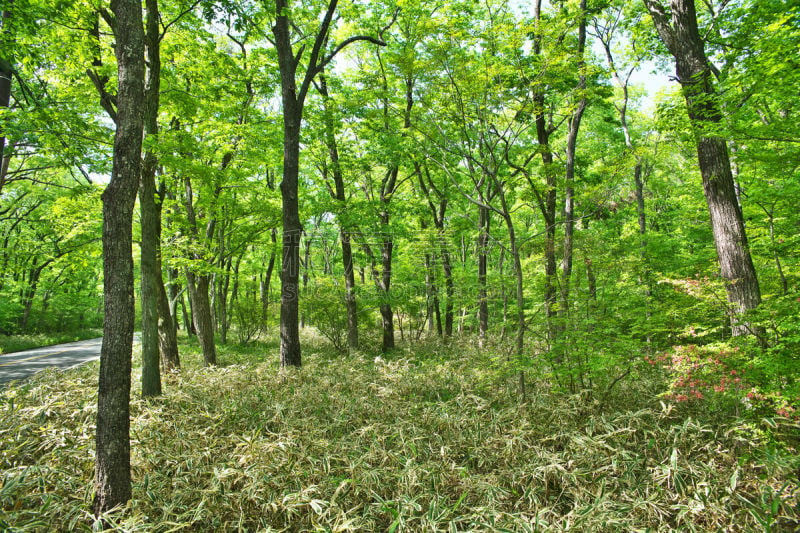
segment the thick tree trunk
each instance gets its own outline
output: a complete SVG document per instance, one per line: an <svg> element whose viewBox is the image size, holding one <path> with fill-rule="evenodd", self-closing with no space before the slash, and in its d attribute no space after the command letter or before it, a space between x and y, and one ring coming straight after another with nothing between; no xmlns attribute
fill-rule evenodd
<svg viewBox="0 0 800 533"><path fill-rule="evenodd" d="M298 182L300 149L300 130L302 119L304 99L303 93L298 99L296 80L297 61L294 56L290 36L290 25L287 11L288 7L286 0L276 0L276 21L273 29L281 79L284 135L283 142L283 176L280 186L282 200L283 244L283 256L281 268L280 366L301 366L301 349L299 333L299 254L302 226L300 221L298 200L299 188Z"/></svg>
<svg viewBox="0 0 800 533"><path fill-rule="evenodd" d="M671 0L671 20L658 0L645 0L659 35L676 60L676 73L685 98L689 117L696 132L698 159L720 267L720 273L725 282L733 336L744 335L752 331L748 324L740 322L739 317L745 312L759 306L761 299L759 284L748 246L742 212L738 202L727 145L724 139L716 133L722 119L713 82L711 67L705 54L704 43L698 29L694 0Z"/></svg>
<svg viewBox="0 0 800 533"><path fill-rule="evenodd" d="M114 155L111 179L103 194L104 333L101 351L97 412L94 514L98 515L125 504L131 497L129 400L131 381L131 356L134 326L134 287L132 249L132 227L133 211L140 173L143 126L144 65L144 37L140 3L132 0L114 0L111 5L116 21L115 35L118 66L118 118L114 144Z"/></svg>
<svg viewBox="0 0 800 533"><path fill-rule="evenodd" d="M283 180L280 185L282 195L283 217L283 259L281 267L281 308L280 331L280 356L281 366L301 366L301 350L299 332L299 275L300 265L299 256L302 227L299 216L298 191L300 114L294 109L288 99L284 98L284 165Z"/></svg>

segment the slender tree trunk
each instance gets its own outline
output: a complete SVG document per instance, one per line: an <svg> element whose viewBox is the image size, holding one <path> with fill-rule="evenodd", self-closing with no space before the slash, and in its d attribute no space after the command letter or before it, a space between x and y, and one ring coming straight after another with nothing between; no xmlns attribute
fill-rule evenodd
<svg viewBox="0 0 800 533"><path fill-rule="evenodd" d="M551 344L556 340L557 332L553 319L557 312L556 300L557 270L555 251L556 191L556 178L553 157L549 142L553 130L551 125L547 122L545 95L540 89L534 95L537 142L541 148L541 155L546 186L544 194L544 200L540 205L546 228L544 252L545 264L545 278L544 295L545 311L548 328L548 336ZM541 29L537 27L537 33L534 39L534 55L541 56ZM536 0L534 16L538 26L541 22L541 0Z"/></svg>
<svg viewBox="0 0 800 533"><path fill-rule="evenodd" d="M446 296L445 305L445 316L444 333L447 338L451 337L453 333L454 307L453 303L454 295L454 285L450 253L447 249L446 244L442 243L442 264L445 281L445 292Z"/></svg>
<svg viewBox="0 0 800 533"><path fill-rule="evenodd" d="M393 311L390 298L390 292L392 271L393 245L393 238L390 232L389 225L388 205L381 214L381 225L383 229L383 239L381 249L382 266L381 279L382 302L380 306L380 310L382 318L383 332L382 351L387 352L395 348ZM395 174L395 180L398 169L392 170ZM388 197L384 204L388 203Z"/></svg>
<svg viewBox="0 0 800 533"><path fill-rule="evenodd" d="M132 0L115 0L111 5L116 21L115 36L118 67L118 114L111 179L102 196L103 204L104 332L101 352L97 407L96 453L93 512L98 515L125 504L131 497L129 400L131 381L131 357L134 326L134 287L132 249L132 229L133 211L140 173L143 129L144 65L144 37L140 3Z"/></svg>
<svg viewBox="0 0 800 533"><path fill-rule="evenodd" d="M676 73L686 101L688 114L696 134L698 158L722 277L725 282L734 337L751 333L751 327L739 319L743 313L758 306L761 300L760 288L748 245L742 212L738 202L726 141L715 132L722 120L710 65L698 27L694 0L672 0L670 17L659 0L644 0L650 12L659 35L676 60Z"/></svg>
<svg viewBox="0 0 800 533"><path fill-rule="evenodd" d="M165 371L175 370L180 368L180 362L177 341L177 336L176 319L169 304L169 300L163 282L158 288L158 310L159 320L158 324L159 346L162 366Z"/></svg>
<svg viewBox="0 0 800 533"><path fill-rule="evenodd" d="M11 9L13 6L13 0L8 0L5 4L5 9L3 9L0 18L0 45L2 45L0 55L0 109L5 109L9 107L10 103L12 79L12 58L7 50L11 50L13 41L12 31L9 26L11 18ZM6 144L6 133L4 129L0 129L0 192L2 192L5 180L7 166L4 152Z"/></svg>
<svg viewBox="0 0 800 533"><path fill-rule="evenodd" d="M580 6L581 12L581 19L579 25L577 54L578 58L577 67L580 72L580 79L576 90L580 93L577 105L569 120L566 155L565 181L564 236L562 266L561 293L561 299L559 307L559 315L562 319L560 328L565 328L570 306L570 287L573 264L573 246L575 224L574 213L574 196L575 162L578 135L583 114L587 106L587 99L584 93L586 86L586 81L584 55L586 36L586 0L581 0Z"/></svg>
<svg viewBox="0 0 800 533"><path fill-rule="evenodd" d="M346 199L344 181L335 133L335 125L332 119L326 115L326 129L325 136L331 162L334 185L331 195L340 203L339 224L339 229L341 244L345 286L345 299L348 327L348 348L351 352L357 350L359 346L358 321L358 314L355 293L355 281L351 239L344 213ZM331 112L328 106L329 96L326 77L321 74L319 90L323 98L323 102L326 112Z"/></svg>
<svg viewBox="0 0 800 533"><path fill-rule="evenodd" d="M209 299L210 274L197 274L190 269L186 269L186 274L193 325L203 352L205 366L216 365L216 353L214 335L214 326L211 305ZM189 178L185 178L185 201L187 217L194 239L199 240L197 225L197 219L194 208L191 182ZM213 221L208 224L205 236L210 240L214 226ZM193 258L197 261L201 259L199 254L193 253Z"/></svg>
<svg viewBox="0 0 800 533"><path fill-rule="evenodd" d="M159 237L156 258L156 288L158 292L158 329L161 364L165 371L180 369L180 362L177 341L177 319L176 308L170 304L170 299L163 281L162 255ZM158 227L157 234L161 236L162 207L164 203L158 202ZM162 189L161 198L165 197Z"/></svg>
<svg viewBox="0 0 800 533"><path fill-rule="evenodd" d="M348 232L340 227L340 234L345 283L345 301L348 323L348 347L351 352L359 349L358 318L358 313L355 292L355 282L351 240Z"/></svg>
<svg viewBox="0 0 800 533"><path fill-rule="evenodd" d="M212 366L217 365L213 323L209 296L210 275L204 274L196 274L188 269L186 273L187 284L191 305L194 327L203 353L205 366Z"/></svg>
<svg viewBox="0 0 800 533"><path fill-rule="evenodd" d="M490 224L490 212L488 207L479 206L478 237L477 247L478 261L478 319L479 327L478 332L479 346L483 347L485 342L488 331L488 319L489 321L487 290L487 255Z"/></svg>
<svg viewBox="0 0 800 533"><path fill-rule="evenodd" d="M303 269L302 282L302 293L304 297L308 294L307 289L311 270L313 266L311 263L311 247L316 231L316 227L311 235L306 234L302 265ZM300 318L300 325L301 329L306 327L306 323L305 312L302 312Z"/></svg>
<svg viewBox="0 0 800 533"><path fill-rule="evenodd" d="M39 267L32 268L28 277L28 285L22 292L22 301L23 311L19 323L20 331L24 333L28 331L28 324L35 296L37 291L39 278L42 270L49 262Z"/></svg>
<svg viewBox="0 0 800 533"><path fill-rule="evenodd" d="M515 355L520 356L523 354L524 342L525 320L524 311L524 282L520 256L516 240L515 228L506 204L504 194L501 192L501 201L503 205L504 219L509 237L509 245L510 251L513 261L515 276L515 293L517 308L517 328L515 340Z"/></svg>
<svg viewBox="0 0 800 533"><path fill-rule="evenodd" d="M155 175L159 160L151 149L145 153L142 166L139 193L141 217L141 290L142 328L141 338L142 352L142 370L141 381L143 398L161 395L161 386L159 358L160 342L158 327L159 322L158 303L159 286L161 274L157 260L160 237L160 211L156 201ZM158 133L158 126L157 122L160 91L160 35L158 5L158 0L146 0L147 11L145 40L147 59L147 75L145 84L144 119L145 135L156 137Z"/></svg>
<svg viewBox="0 0 800 533"><path fill-rule="evenodd" d="M274 269L276 253L275 249L277 242L276 230L274 228L271 233L272 247L269 258L265 275L260 284L262 311L262 323L266 326L269 316L269 301L271 293L271 282Z"/></svg>

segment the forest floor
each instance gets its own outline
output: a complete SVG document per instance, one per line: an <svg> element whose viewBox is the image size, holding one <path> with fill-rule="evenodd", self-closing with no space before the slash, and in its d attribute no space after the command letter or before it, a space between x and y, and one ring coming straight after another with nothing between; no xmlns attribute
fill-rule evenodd
<svg viewBox="0 0 800 533"><path fill-rule="evenodd" d="M800 524L796 427L719 412L689 401L675 406L657 395L664 387L655 375L637 374L598 403L591 395L558 392L543 377L529 375L526 401L519 398L517 371L504 358L462 345L418 344L386 356L367 353L345 356L335 353L312 337L305 344L303 369L280 372L276 345L219 346L220 367L200 368L202 359L193 344L181 343L183 370L165 378L163 398L145 401L138 398L138 366L133 373L132 432L134 498L125 513L109 519L126 531L653 531L796 531ZM97 385L97 362L65 373L48 371L0 394L0 531L90 530Z"/></svg>

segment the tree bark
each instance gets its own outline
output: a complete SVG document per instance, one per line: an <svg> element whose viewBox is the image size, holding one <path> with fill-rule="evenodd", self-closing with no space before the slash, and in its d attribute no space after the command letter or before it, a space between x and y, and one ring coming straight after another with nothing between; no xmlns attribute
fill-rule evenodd
<svg viewBox="0 0 800 533"><path fill-rule="evenodd" d="M298 183L300 148L300 132L305 94L298 95L295 76L297 68L290 37L290 24L287 12L289 7L287 0L276 0L276 22L273 28L280 72L284 132L283 177L280 187L282 200L283 246L283 256L281 270L280 367L301 366L301 350L299 334L299 252L302 227L299 216L298 192Z"/></svg>
<svg viewBox="0 0 800 533"><path fill-rule="evenodd" d="M156 281L158 313L158 327L160 358L163 370L168 371L180 369L180 361L177 342L177 323L176 302L171 305L169 296L166 289L163 278L162 252L159 238L157 243L156 258L156 269L157 274ZM159 195L161 200L157 203L158 213L157 218L158 224L157 233L160 237L162 230L162 215L163 199L165 195L165 189L163 185Z"/></svg>
<svg viewBox="0 0 800 533"><path fill-rule="evenodd" d="M111 5L116 21L115 33L118 68L118 114L111 179L103 194L104 333L102 344L98 392L97 417L94 514L98 516L118 506L124 505L131 497L129 400L131 381L131 354L134 326L134 287L132 249L132 222L134 205L140 173L143 126L144 68L144 36L140 3L133 0L113 0Z"/></svg>
<svg viewBox="0 0 800 533"><path fill-rule="evenodd" d="M553 155L549 144L550 137L554 130L547 120L545 96L540 88L534 94L536 132L545 176L545 185L544 200L540 205L545 225L545 243L544 247L545 269L544 303L550 344L554 342L556 337L556 330L553 318L557 312L556 306L557 302L556 288L557 282L557 268L555 254L556 183L555 169L553 163ZM541 55L541 34L537 31L533 46L534 55ZM536 0L534 15L537 25L541 24L541 0Z"/></svg>
<svg viewBox="0 0 800 533"><path fill-rule="evenodd" d="M159 362L160 351L158 291L159 283L163 286L157 260L160 237L160 211L156 201L155 175L158 164L158 159L152 149L145 152L141 173L139 194L141 217L141 287L142 327L141 339L142 353L142 370L141 381L143 398L161 395L161 386ZM160 93L160 57L158 0L146 0L146 29L145 38L147 61L147 75L145 85L144 115L143 119L145 135L155 137L158 133L157 119Z"/></svg>
<svg viewBox="0 0 800 533"><path fill-rule="evenodd" d="M263 326L266 326L268 321L269 313L269 304L271 281L275 263L275 259L276 253L275 248L277 241L276 230L273 228L271 235L272 246L270 251L270 255L268 260L266 272L263 277L260 284L261 309Z"/></svg>
<svg viewBox="0 0 800 533"><path fill-rule="evenodd" d="M489 315L488 310L487 283L487 255L490 224L490 212L489 207L479 206L478 235L477 249L478 259L478 271L477 275L478 285L478 338L479 346L483 347L487 336Z"/></svg>
<svg viewBox="0 0 800 533"><path fill-rule="evenodd" d="M203 354L205 366L213 366L217 364L213 322L209 297L210 275L206 274L196 274L190 270L186 270L187 284L191 305L193 323Z"/></svg>
<svg viewBox="0 0 800 533"><path fill-rule="evenodd" d="M210 274L204 274L196 273L190 269L186 269L186 274L193 325L203 352L205 366L216 366L216 354L213 318L209 298ZM194 208L191 182L188 177L184 179L185 189L185 202L188 222L194 239L199 240L197 225L197 219ZM212 220L208 225L205 236L209 239L213 234L214 225ZM202 259L198 253L193 252L192 257L197 261Z"/></svg>
<svg viewBox="0 0 800 533"><path fill-rule="evenodd" d="M737 198L727 145L718 132L722 117L717 100L717 92L713 84L712 71L698 27L694 0L672 0L670 16L658 0L644 0L660 37L675 59L677 78L681 84L689 118L695 131L699 164L713 232L721 276L725 282L733 335L740 336L751 332L750 325L739 320L744 312L756 308L761 302L759 283L749 250L742 212Z"/></svg>
<svg viewBox="0 0 800 533"><path fill-rule="evenodd" d="M570 287L573 264L573 240L575 223L574 214L574 195L575 161L578 135L583 114L587 106L587 99L584 93L586 89L586 81L584 55L586 36L586 0L581 0L580 7L581 12L578 32L577 67L580 72L579 80L576 90L580 93L577 104L569 120L566 155L565 182L564 234L561 287L561 301L559 307L559 314L562 319L561 328L565 327L565 321L569 314L570 304Z"/></svg>
<svg viewBox="0 0 800 533"><path fill-rule="evenodd" d="M13 5L13 0L9 0L6 4L0 15L0 42L3 52L0 52L0 109L9 107L10 103L12 79L12 60L7 51L11 49L13 40L11 29L9 26L11 18L11 9ZM6 144L6 135L4 130L0 130L0 192L2 192L5 180L5 162L6 160L4 152Z"/></svg>
<svg viewBox="0 0 800 533"><path fill-rule="evenodd" d="M524 282L520 256L517 244L515 230L511 216L506 203L504 192L500 191L500 198L504 215L503 216L509 237L509 248L513 261L515 277L515 296L517 307L517 329L515 339L515 355L519 356L523 356L525 323L524 310Z"/></svg>

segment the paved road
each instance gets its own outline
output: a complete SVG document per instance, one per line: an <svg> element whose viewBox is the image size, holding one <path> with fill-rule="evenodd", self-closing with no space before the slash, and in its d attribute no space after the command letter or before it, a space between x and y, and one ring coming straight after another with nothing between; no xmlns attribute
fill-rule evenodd
<svg viewBox="0 0 800 533"><path fill-rule="evenodd" d="M56 367L63 370L74 367L99 358L100 354L102 338L73 342L8 354L0 356L0 386L11 381L24 379L47 368Z"/></svg>

